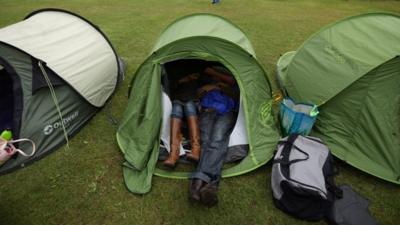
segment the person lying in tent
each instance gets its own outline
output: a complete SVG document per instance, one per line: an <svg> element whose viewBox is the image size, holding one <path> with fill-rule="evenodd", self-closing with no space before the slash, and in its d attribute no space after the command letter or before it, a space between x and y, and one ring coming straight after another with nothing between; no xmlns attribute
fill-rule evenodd
<svg viewBox="0 0 400 225"><path fill-rule="evenodd" d="M200 134L197 113L197 106L196 102L198 101L196 91L200 81L199 82L200 74L198 73L192 73L179 78L175 83L172 94L172 108L170 122L170 152L168 158L163 163L163 165L169 168L174 168L178 159L180 154L181 132L181 127L184 116L186 115L191 145L191 152L186 154L186 159L196 162L199 160L200 154Z"/></svg>
<svg viewBox="0 0 400 225"><path fill-rule="evenodd" d="M190 175L189 198L191 201L200 202L209 207L216 205L218 202L217 192L224 160L228 147L230 135L234 127L238 110L239 90L236 81L229 71L225 69L221 70L216 67L207 67L203 73L214 81L210 84L200 87L198 93L200 100L201 109L199 122L201 134L201 155L196 170Z"/></svg>

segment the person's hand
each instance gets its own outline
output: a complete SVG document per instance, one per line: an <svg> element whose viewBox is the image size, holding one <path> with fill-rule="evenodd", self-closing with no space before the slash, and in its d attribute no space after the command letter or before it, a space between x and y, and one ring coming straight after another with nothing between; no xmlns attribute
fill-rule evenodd
<svg viewBox="0 0 400 225"><path fill-rule="evenodd" d="M214 75L212 74L216 71L212 68L210 67L206 67L208 68L205 68L204 73L208 75Z"/></svg>
<svg viewBox="0 0 400 225"><path fill-rule="evenodd" d="M220 88L219 87L213 84L209 84L205 85L198 89L198 96L200 97L207 93L208 92L212 90L216 90Z"/></svg>
<svg viewBox="0 0 400 225"><path fill-rule="evenodd" d="M199 74L194 73L189 75L188 75L178 81L179 84L187 82L198 79L199 78Z"/></svg>

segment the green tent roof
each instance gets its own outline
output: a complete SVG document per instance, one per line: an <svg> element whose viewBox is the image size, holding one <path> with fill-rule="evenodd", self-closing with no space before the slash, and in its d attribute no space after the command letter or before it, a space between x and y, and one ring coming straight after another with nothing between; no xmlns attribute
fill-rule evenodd
<svg viewBox="0 0 400 225"><path fill-rule="evenodd" d="M152 52L153 52L168 44L181 39L192 37L206 36L220 38L236 44L241 47L253 56L255 57L256 55L250 42L241 29L235 25L223 18L217 15L201 13L202 14L194 14L183 17L178 19L172 23L163 31L158 40L153 48Z"/></svg>
<svg viewBox="0 0 400 225"><path fill-rule="evenodd" d="M321 137L337 157L364 171L386 180L400 184L400 141L398 137L400 133L400 56L400 23L400 16L383 13L371 13L348 18L326 27L306 41L297 51L284 54L278 62L278 78L290 97L298 101L317 103L320 107L320 113L312 134Z"/></svg>
<svg viewBox="0 0 400 225"><path fill-rule="evenodd" d="M290 92L292 97L298 100L310 102L319 105L323 104L354 82L376 67L400 54L400 17L396 15L384 13L371 13L352 17L342 20L321 30L305 42L296 52L292 52L284 55L278 63L279 75L286 89ZM312 88L309 87L312 82Z"/></svg>

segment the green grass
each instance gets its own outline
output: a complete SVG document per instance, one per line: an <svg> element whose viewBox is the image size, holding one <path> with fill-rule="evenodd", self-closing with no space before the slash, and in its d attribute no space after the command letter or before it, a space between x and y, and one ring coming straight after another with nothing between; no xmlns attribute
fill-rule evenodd
<svg viewBox="0 0 400 225"><path fill-rule="evenodd" d="M0 224L143 224L147 225L198 224L243 224L247 225L262 224L311 224L293 218L276 209L272 203L270 183L271 164L266 165L255 171L239 177L224 179L221 184L219 205L211 209L189 203L187 199L188 180L177 180L154 177L152 191L146 195L135 195L128 192L123 183L121 163L123 159L115 140L115 127L110 124L107 117L107 110L102 110L70 143L70 149L61 148L56 152L28 167L7 175L0 177ZM195 12L208 12L217 14L227 18L241 27L247 34L254 46L259 59L272 79L275 69L275 63L281 54L295 49L312 34L324 26L339 19L361 13L379 11L388 11L400 13L400 1L305 1L224 0L218 5L211 5L209 0L130 0L111 1L99 0L83 1L79 0L67 1L28 1L2 0L0 8L0 28L19 21L30 12L36 9L48 7L63 8L78 13L98 25L109 37L120 55L126 60L128 66L127 79L107 107L112 107L113 114L120 120L127 101L128 84L138 66L143 62L163 28L178 17ZM400 191L399 187L366 174L340 162L341 173L337 178L338 183L347 183L371 201L370 210L381 224L399 224L398 219L400 212ZM312 224L326 224L322 221Z"/></svg>

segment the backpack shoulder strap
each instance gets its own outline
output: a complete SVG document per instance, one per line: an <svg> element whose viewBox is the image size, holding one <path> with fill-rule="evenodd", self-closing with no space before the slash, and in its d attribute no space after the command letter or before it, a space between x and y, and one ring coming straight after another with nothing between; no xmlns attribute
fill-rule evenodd
<svg viewBox="0 0 400 225"><path fill-rule="evenodd" d="M288 135L287 140L278 142L281 143L285 144L284 145L283 149L281 153L281 158L274 160L274 163L289 164L289 157L291 149L292 148L294 143L298 136L298 134L293 134L289 136Z"/></svg>

